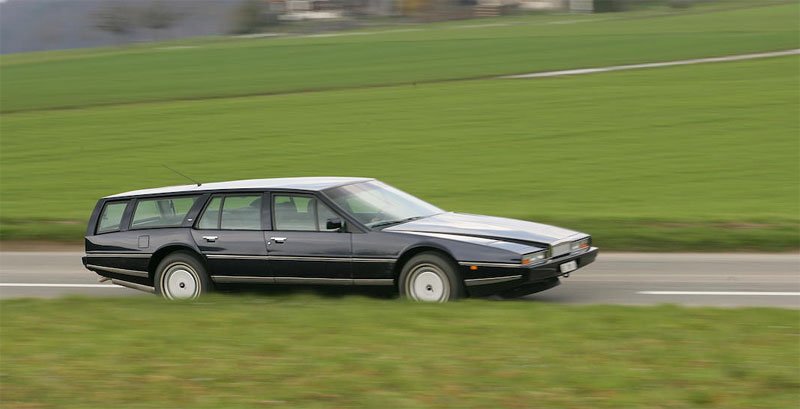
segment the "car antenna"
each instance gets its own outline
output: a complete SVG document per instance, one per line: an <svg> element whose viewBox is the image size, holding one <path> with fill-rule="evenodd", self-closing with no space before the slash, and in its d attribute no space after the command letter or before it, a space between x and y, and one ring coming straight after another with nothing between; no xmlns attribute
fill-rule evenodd
<svg viewBox="0 0 800 409"><path fill-rule="evenodd" d="M202 185L201 183L178 171L170 167L165 164L162 164L162 166L183 177L191 181L197 185L198 187Z"/></svg>

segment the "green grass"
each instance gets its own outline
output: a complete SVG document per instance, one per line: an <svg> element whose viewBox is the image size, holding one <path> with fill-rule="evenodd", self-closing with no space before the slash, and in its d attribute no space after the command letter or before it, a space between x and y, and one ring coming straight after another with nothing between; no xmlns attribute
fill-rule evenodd
<svg viewBox="0 0 800 409"><path fill-rule="evenodd" d="M798 311L769 309L688 309L671 306L633 308L607 306L571 307L529 302L493 302L476 300L442 305L431 305L358 298L328 299L308 296L254 297L216 297L193 303L168 303L147 297L103 299L19 300L0 302L3 314L0 348L4 407L49 408L153 408L176 407L209 408L250 408L273 407L309 408L352 407L432 408L544 407L551 408L783 408L794 407L800 398L800 370L797 346L800 324Z"/></svg>
<svg viewBox="0 0 800 409"><path fill-rule="evenodd" d="M724 55L798 47L798 2L776 5L712 12L676 11L651 15L636 13L607 14L590 16L530 16L485 21L512 23L508 26L472 28L462 26L485 24L484 20L419 26L420 31L388 31L378 35L323 38L287 38L281 39L190 42L200 48L161 51L158 45L96 51L78 51L13 55L0 58L0 109L4 112L150 101L205 98L412 83L492 76L502 74Z"/></svg>
<svg viewBox="0 0 800 409"><path fill-rule="evenodd" d="M800 246L800 149L798 113L798 57L782 58L535 80L490 80L187 102L177 102L5 115L0 125L2 173L2 237L79 239L96 198L129 189L186 183L160 165L167 164L204 181L307 175L365 175L379 178L450 210L507 216L555 223L594 234L598 245L607 249L671 250L794 250Z"/></svg>

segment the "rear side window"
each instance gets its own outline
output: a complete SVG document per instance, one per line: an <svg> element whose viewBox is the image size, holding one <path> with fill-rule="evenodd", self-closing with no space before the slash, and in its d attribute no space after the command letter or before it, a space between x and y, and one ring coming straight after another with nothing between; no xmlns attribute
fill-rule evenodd
<svg viewBox="0 0 800 409"><path fill-rule="evenodd" d="M209 204L200 219L198 223L198 229L219 229L219 217L222 199L221 197L214 197Z"/></svg>
<svg viewBox="0 0 800 409"><path fill-rule="evenodd" d="M255 195L230 195L213 197L200 219L197 226L200 229L244 230L261 230L261 206L262 195L259 194Z"/></svg>
<svg viewBox="0 0 800 409"><path fill-rule="evenodd" d="M182 196L180 197L170 197L151 199L142 199L137 202L133 217L131 224L131 229L140 229L170 227L180 227L184 219L189 211L193 206L199 196Z"/></svg>
<svg viewBox="0 0 800 409"><path fill-rule="evenodd" d="M119 231L122 217L128 202L114 202L106 203L101 213L96 231L97 234Z"/></svg>
<svg viewBox="0 0 800 409"><path fill-rule="evenodd" d="M221 229L242 230L261 230L261 195L255 196L227 196L224 201L223 208L221 215Z"/></svg>

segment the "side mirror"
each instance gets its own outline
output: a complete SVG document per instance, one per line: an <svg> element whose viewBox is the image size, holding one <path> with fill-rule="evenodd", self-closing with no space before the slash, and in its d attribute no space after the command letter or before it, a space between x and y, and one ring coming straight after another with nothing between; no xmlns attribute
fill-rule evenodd
<svg viewBox="0 0 800 409"><path fill-rule="evenodd" d="M326 229L329 230L338 230L342 229L343 225L343 223L341 219L337 218L331 218L326 220Z"/></svg>

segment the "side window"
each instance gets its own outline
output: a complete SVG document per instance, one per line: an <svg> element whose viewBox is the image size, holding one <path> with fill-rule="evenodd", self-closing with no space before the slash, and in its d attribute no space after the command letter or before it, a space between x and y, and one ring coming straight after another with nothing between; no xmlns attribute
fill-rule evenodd
<svg viewBox="0 0 800 409"><path fill-rule="evenodd" d="M261 194L254 195L230 195L213 197L200 219L197 226L200 229L246 230L261 230Z"/></svg>
<svg viewBox="0 0 800 409"><path fill-rule="evenodd" d="M273 211L275 222L274 230L303 231L327 231L326 226L327 219L338 217L334 212L315 198L309 196L289 195L275 195L273 201Z"/></svg>
<svg viewBox="0 0 800 409"><path fill-rule="evenodd" d="M221 229L240 230L261 230L261 194L257 195L237 196L225 196L221 214Z"/></svg>
<svg viewBox="0 0 800 409"><path fill-rule="evenodd" d="M112 232L120 230L120 225L123 214L128 202L114 202L105 204L99 219L96 231L97 234Z"/></svg>
<svg viewBox="0 0 800 409"><path fill-rule="evenodd" d="M196 196L184 196L180 197L171 197L139 200L136 206L131 224L131 229L140 229L170 227L177 227L181 226L186 215L194 204L198 197Z"/></svg>
<svg viewBox="0 0 800 409"><path fill-rule="evenodd" d="M317 208L318 222L319 230L324 231L336 231L339 229L334 229L328 230L326 227L328 219L339 218L339 216L333 212L330 208L323 203L317 201Z"/></svg>
<svg viewBox="0 0 800 409"><path fill-rule="evenodd" d="M219 221L222 198L220 197L214 197L206 208L198 223L198 229L219 229Z"/></svg>

